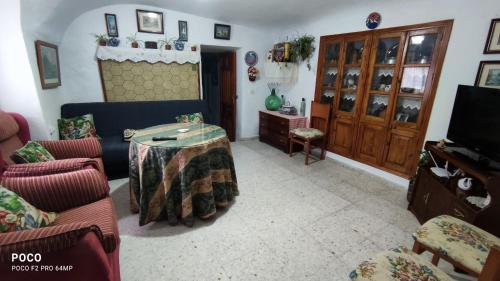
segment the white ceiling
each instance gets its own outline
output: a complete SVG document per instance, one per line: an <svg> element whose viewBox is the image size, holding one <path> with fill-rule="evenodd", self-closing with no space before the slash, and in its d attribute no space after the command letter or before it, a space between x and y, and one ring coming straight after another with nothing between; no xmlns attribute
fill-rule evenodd
<svg viewBox="0 0 500 281"><path fill-rule="evenodd" d="M298 24L316 18L344 5L355 4L362 2L371 2L366 0L42 0L21 0L23 30L49 30L61 36L66 28L76 17L88 11L104 6L118 4L136 4L149 5L183 12L231 23L254 27L269 28L277 25Z"/></svg>

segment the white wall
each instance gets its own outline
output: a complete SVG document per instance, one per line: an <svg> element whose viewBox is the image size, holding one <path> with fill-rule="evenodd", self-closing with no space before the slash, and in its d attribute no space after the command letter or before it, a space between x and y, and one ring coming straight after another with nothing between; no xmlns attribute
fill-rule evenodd
<svg viewBox="0 0 500 281"><path fill-rule="evenodd" d="M40 104L35 80L33 74L37 69L32 69L32 64L27 52L20 21L21 9L19 1L4 1L0 10L0 16L4 28L0 29L0 38L6 39L0 45L0 109L4 111L15 112L19 113L26 117L29 122L32 138L37 139L48 138L47 130Z"/></svg>
<svg viewBox="0 0 500 281"><path fill-rule="evenodd" d="M96 45L93 33L106 33L104 14L109 13L116 14L119 32L120 46L127 46L126 37L137 32L136 17L135 9L142 9L164 12L165 35L138 33L138 39L156 41L165 37L169 38L178 36L178 20L184 20L188 21L189 43L194 44L225 46L237 48L237 76L238 114L237 135L244 138L257 135L258 125L257 110L264 107L264 100L268 93L266 83L261 79L254 83L249 82L246 73L247 66L244 62L244 54L250 50L255 50L262 59L272 43L264 30L253 29L237 25L232 25L231 40L217 40L213 38L213 31L215 20L192 15L170 10L147 6L131 5L125 4L108 6L89 11L77 17L67 29L60 45L60 53L62 57L63 84L61 90L64 94L64 103L75 102L103 102L103 96L97 62L95 58ZM259 62L258 67L263 64Z"/></svg>
<svg viewBox="0 0 500 281"><path fill-rule="evenodd" d="M500 60L500 55L482 55L491 19L500 17L500 2L493 0L470 1L466 0L432 0L382 1L366 1L352 1L350 5L342 7L330 15L301 26L288 27L283 31L279 30L275 32L274 38L279 39L291 35L307 33L315 36L319 48L319 37L324 35L345 33L366 30L365 21L368 14L377 10L382 16L382 22L379 28L383 28L422 23L448 19L455 19L454 24L432 112L426 139L433 140L445 138L448 127L455 96L457 85L462 84L473 85L480 60ZM312 60L313 71L308 71L304 63L300 66L299 81L290 91L288 95L294 104L298 105L301 97L306 97L308 103L314 96L318 51L316 51Z"/></svg>

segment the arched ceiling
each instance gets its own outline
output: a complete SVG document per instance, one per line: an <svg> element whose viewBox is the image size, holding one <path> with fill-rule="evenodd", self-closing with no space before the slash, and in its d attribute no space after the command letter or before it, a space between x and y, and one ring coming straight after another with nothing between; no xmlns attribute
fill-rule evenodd
<svg viewBox="0 0 500 281"><path fill-rule="evenodd" d="M62 36L67 26L77 17L86 12L103 6L119 4L140 4L160 7L236 24L255 27L268 28L278 25L295 24L313 19L346 4L358 4L366 0L234 0L117 0L21 0L21 6L23 30L49 30L56 36Z"/></svg>

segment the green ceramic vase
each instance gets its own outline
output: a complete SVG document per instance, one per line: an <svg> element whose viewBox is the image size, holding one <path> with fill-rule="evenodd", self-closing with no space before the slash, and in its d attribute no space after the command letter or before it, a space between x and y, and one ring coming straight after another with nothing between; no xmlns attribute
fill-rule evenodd
<svg viewBox="0 0 500 281"><path fill-rule="evenodd" d="M271 94L267 97L265 101L265 105L268 110L275 111L279 109L281 105L281 99L276 95L275 90L276 89L272 89L271 92Z"/></svg>

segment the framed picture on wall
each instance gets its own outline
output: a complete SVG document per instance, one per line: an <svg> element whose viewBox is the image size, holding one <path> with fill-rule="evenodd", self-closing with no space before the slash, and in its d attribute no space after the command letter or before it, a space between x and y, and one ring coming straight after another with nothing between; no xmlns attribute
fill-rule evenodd
<svg viewBox="0 0 500 281"><path fill-rule="evenodd" d="M56 45L52 44L39 40L38 39L35 43L38 67L40 76L41 85L43 89L48 89L55 88L61 85L60 71L60 67L58 53L58 48Z"/></svg>
<svg viewBox="0 0 500 281"><path fill-rule="evenodd" d="M489 54L500 53L500 18L497 18L492 20L489 31L488 36L484 50L484 54Z"/></svg>
<svg viewBox="0 0 500 281"><path fill-rule="evenodd" d="M187 21L178 21L179 36L178 39L180 41L188 41L188 26Z"/></svg>
<svg viewBox="0 0 500 281"><path fill-rule="evenodd" d="M136 9L137 25L139 32L149 33L164 34L163 14L162 12L158 12L142 10Z"/></svg>
<svg viewBox="0 0 500 281"><path fill-rule="evenodd" d="M230 40L231 32L231 26L229 25L219 24L215 24L214 27L214 38L217 39Z"/></svg>
<svg viewBox="0 0 500 281"><path fill-rule="evenodd" d="M475 84L476 86L493 88L500 89L500 60L496 61L481 61L479 67L477 75Z"/></svg>
<svg viewBox="0 0 500 281"><path fill-rule="evenodd" d="M108 36L111 37L118 37L118 31L116 15L114 14L110 14L106 13L105 15L105 19L107 30Z"/></svg>

